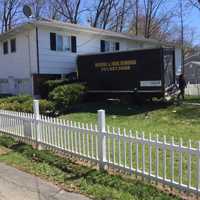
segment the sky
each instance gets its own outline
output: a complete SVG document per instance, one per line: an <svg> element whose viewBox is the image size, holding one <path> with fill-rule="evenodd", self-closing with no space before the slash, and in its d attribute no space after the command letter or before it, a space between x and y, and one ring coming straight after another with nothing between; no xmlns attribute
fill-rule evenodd
<svg viewBox="0 0 200 200"><path fill-rule="evenodd" d="M193 8L192 10L191 8L191 12L185 16L185 23L187 27L190 27L194 29L195 31L196 32L194 42L193 40L194 45L200 45L200 10L199 10L195 8Z"/></svg>
<svg viewBox="0 0 200 200"><path fill-rule="evenodd" d="M195 45L199 45L200 47L200 10L194 7L190 7L184 8L185 10L184 22L186 27L185 33L186 31L187 33L185 34L188 34L187 28L190 28L195 30L194 38L193 43ZM169 8L170 6L173 10L175 4L178 4L179 2L179 0L164 0L167 1L167 4L164 5L168 7ZM83 0L85 6L86 4L87 6L93 2L95 2L95 0ZM179 25L180 25L180 21L177 19L179 21L175 22ZM184 4L185 2L186 4L186 0L182 0Z"/></svg>

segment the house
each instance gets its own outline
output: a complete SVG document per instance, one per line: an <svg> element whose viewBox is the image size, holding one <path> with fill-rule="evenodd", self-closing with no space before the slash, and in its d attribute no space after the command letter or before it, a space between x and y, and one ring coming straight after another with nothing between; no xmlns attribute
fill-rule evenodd
<svg viewBox="0 0 200 200"><path fill-rule="evenodd" d="M192 84L199 84L200 82L200 53L196 53L198 54L195 54L191 56L186 59L185 58L184 65L184 73L186 81L191 83Z"/></svg>
<svg viewBox="0 0 200 200"><path fill-rule="evenodd" d="M77 55L83 54L94 53L129 50L145 48L151 48L160 47L161 43L152 39L146 39L143 37L109 31L90 27L86 27L79 25L61 22L53 20L32 20L17 27L10 31L0 35L0 94L6 93L13 94L25 93L33 95L38 94L38 85L40 81L53 78L59 78L65 75L76 71L76 61Z"/></svg>

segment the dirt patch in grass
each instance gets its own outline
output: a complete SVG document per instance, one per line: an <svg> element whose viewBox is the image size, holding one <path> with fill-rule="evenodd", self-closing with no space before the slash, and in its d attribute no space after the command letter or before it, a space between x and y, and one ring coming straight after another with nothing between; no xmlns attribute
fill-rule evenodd
<svg viewBox="0 0 200 200"><path fill-rule="evenodd" d="M7 148L0 146L0 156L3 155L4 155L8 154L11 150Z"/></svg>

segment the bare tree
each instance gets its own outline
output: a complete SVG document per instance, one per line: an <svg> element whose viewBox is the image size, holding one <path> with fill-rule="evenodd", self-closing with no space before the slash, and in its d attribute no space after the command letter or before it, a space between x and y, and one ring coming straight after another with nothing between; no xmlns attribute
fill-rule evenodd
<svg viewBox="0 0 200 200"><path fill-rule="evenodd" d="M115 15L117 20L113 21L115 22L116 30L116 31L121 32L126 31L128 26L129 26L130 20L127 18L131 18L129 17L132 16L132 5L129 0L122 0L118 2L115 7L115 10L114 17ZM113 16L112 19L115 19Z"/></svg>
<svg viewBox="0 0 200 200"><path fill-rule="evenodd" d="M138 35L138 24L139 10L139 0L135 0L135 34Z"/></svg>
<svg viewBox="0 0 200 200"><path fill-rule="evenodd" d="M47 3L46 7L48 10L48 12L46 12L46 16L51 19L57 20L61 20L61 14L59 13L57 7L56 9L57 4L56 4L55 0L47 0L46 5Z"/></svg>
<svg viewBox="0 0 200 200"><path fill-rule="evenodd" d="M152 38L157 39L163 41L167 41L170 39L171 33L170 34L173 22L174 24L173 20L176 16L174 12L175 9L172 9L173 4L169 7L165 0L132 0L133 15L133 19L129 27L129 32L136 35L142 35L147 38Z"/></svg>
<svg viewBox="0 0 200 200"><path fill-rule="evenodd" d="M1 5L1 23L2 27L1 30L2 32L6 32L12 28L15 24L15 20L19 10L20 6L20 1L18 0L3 0L2 4Z"/></svg>
<svg viewBox="0 0 200 200"><path fill-rule="evenodd" d="M144 35L147 39L148 38L151 36L151 28L154 21L158 14L160 15L162 13L159 13L160 9L164 2L164 0L144 0L144 5L145 21L145 31Z"/></svg>
<svg viewBox="0 0 200 200"><path fill-rule="evenodd" d="M189 3L196 8L200 10L200 0L188 0Z"/></svg>
<svg viewBox="0 0 200 200"><path fill-rule="evenodd" d="M114 21L116 19L113 15L115 14L113 12L115 8L116 8L119 1L120 0L99 0L94 4L93 4L91 9L89 9L89 13L90 12L88 21L89 21L92 27L96 27L104 29L108 29L106 28L110 29L110 27L108 28L108 25L111 25Z"/></svg>
<svg viewBox="0 0 200 200"><path fill-rule="evenodd" d="M64 21L68 21L72 23L77 24L79 20L80 14L84 11L80 10L81 2L81 0L55 0L55 6L57 7L55 7L57 11L64 19Z"/></svg>
<svg viewBox="0 0 200 200"><path fill-rule="evenodd" d="M129 24L129 31L134 34L137 35L139 34L139 31L141 24L139 24L139 22L143 22L144 21L140 19L142 15L143 14L139 13L140 8L139 5L140 0L130 0L129 3L131 5L129 5L131 8L131 13L129 13L129 18L131 17L132 19L130 23ZM131 14L132 12L132 16Z"/></svg>

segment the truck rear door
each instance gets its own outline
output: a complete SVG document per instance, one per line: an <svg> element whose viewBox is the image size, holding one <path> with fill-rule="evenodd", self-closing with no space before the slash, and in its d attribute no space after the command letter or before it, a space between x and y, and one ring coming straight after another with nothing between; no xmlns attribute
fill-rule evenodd
<svg viewBox="0 0 200 200"><path fill-rule="evenodd" d="M175 65L174 50L169 48L170 49L164 49L163 52L163 56L164 78L164 82L165 88L167 88L173 85L174 83L175 85Z"/></svg>

